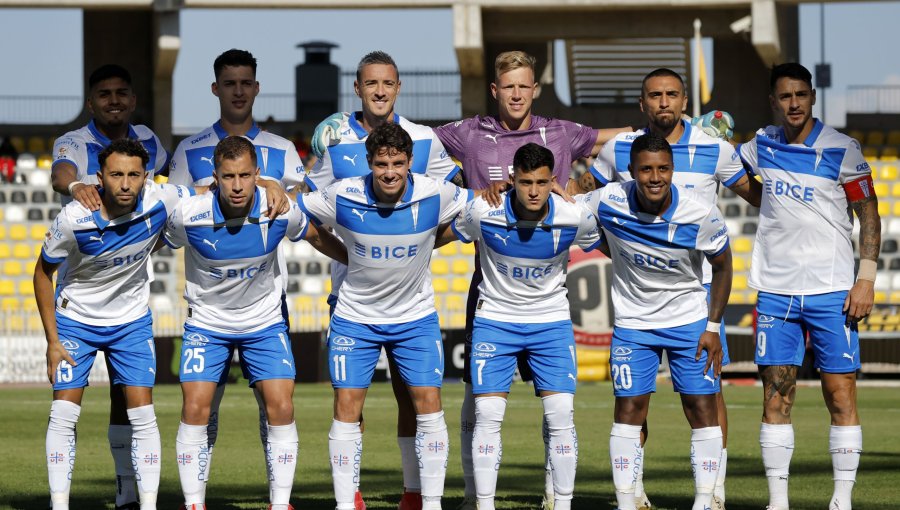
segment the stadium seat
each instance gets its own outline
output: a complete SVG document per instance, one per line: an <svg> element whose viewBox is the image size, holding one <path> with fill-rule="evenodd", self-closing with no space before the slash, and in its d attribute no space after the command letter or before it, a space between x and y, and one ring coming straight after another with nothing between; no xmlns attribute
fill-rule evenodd
<svg viewBox="0 0 900 510"><path fill-rule="evenodd" d="M894 271L900 271L900 257L895 257L890 260L888 267L889 270Z"/></svg>
<svg viewBox="0 0 900 510"><path fill-rule="evenodd" d="M458 278L453 278L451 286L451 291L458 293L464 293L468 292L470 282L468 278L456 277Z"/></svg>
<svg viewBox="0 0 900 510"><path fill-rule="evenodd" d="M48 209L47 219L48 221L52 221L56 218L60 211L60 208L55 207Z"/></svg>
<svg viewBox="0 0 900 510"><path fill-rule="evenodd" d="M889 216L891 211L891 204L886 201L878 201L878 212L881 217Z"/></svg>
<svg viewBox="0 0 900 510"><path fill-rule="evenodd" d="M869 145L873 145L877 146L884 145L885 141L885 136L884 132L880 131L871 131L867 133L865 144Z"/></svg>
<svg viewBox="0 0 900 510"><path fill-rule="evenodd" d="M20 136L10 136L10 142L16 150L16 152L21 153L26 151L26 142L24 138Z"/></svg>
<svg viewBox="0 0 900 510"><path fill-rule="evenodd" d="M17 259L32 259L32 249L28 244L24 243L16 243L13 248L12 252L12 256ZM9 258L8 256L6 257L0 257L1 258Z"/></svg>
<svg viewBox="0 0 900 510"><path fill-rule="evenodd" d="M451 329L461 329L465 327L466 317L465 313L455 313L451 314L448 326Z"/></svg>
<svg viewBox="0 0 900 510"><path fill-rule="evenodd" d="M34 287L33 280L29 279L23 279L19 281L17 288L18 292L22 296L34 296Z"/></svg>
<svg viewBox="0 0 900 510"><path fill-rule="evenodd" d="M898 151L896 147L885 147L882 151L879 158L880 162L896 162L898 159Z"/></svg>
<svg viewBox="0 0 900 510"><path fill-rule="evenodd" d="M11 296L15 294L15 287L13 282L10 280L3 279L5 280L0 280L0 296Z"/></svg>
<svg viewBox="0 0 900 510"><path fill-rule="evenodd" d="M471 256L475 255L476 252L474 243L461 243L460 250L463 255Z"/></svg>
<svg viewBox="0 0 900 510"><path fill-rule="evenodd" d="M290 261L286 263L288 275L297 275L301 274L302 269L300 263L295 261Z"/></svg>
<svg viewBox="0 0 900 510"><path fill-rule="evenodd" d="M886 145L896 146L900 146L900 130L892 130L888 132L886 140Z"/></svg>
<svg viewBox="0 0 900 510"><path fill-rule="evenodd" d="M898 252L898 245L897 240L888 238L890 239L885 239L882 243L881 253L889 254Z"/></svg>
<svg viewBox="0 0 900 510"><path fill-rule="evenodd" d="M874 300L875 304L887 304L888 300L888 295L886 292L882 291L876 291L874 294Z"/></svg>
<svg viewBox="0 0 900 510"><path fill-rule="evenodd" d="M867 162L876 162L878 159L878 148L870 146L864 146L863 149L863 155Z"/></svg>
<svg viewBox="0 0 900 510"><path fill-rule="evenodd" d="M747 276L744 274L734 274L732 282L732 291L743 291L747 289Z"/></svg>
<svg viewBox="0 0 900 510"><path fill-rule="evenodd" d="M7 201L6 193L4 191L0 190L0 204L5 204Z"/></svg>
<svg viewBox="0 0 900 510"><path fill-rule="evenodd" d="M165 282L159 280L155 280L150 282L150 292L153 294L165 294L166 290Z"/></svg>
<svg viewBox="0 0 900 510"><path fill-rule="evenodd" d="M21 171L24 170L32 170L37 167L37 163L36 159L34 155L30 153L21 153L18 157L16 163L17 168Z"/></svg>
<svg viewBox="0 0 900 510"><path fill-rule="evenodd" d="M746 237L737 237L734 241L733 247L736 253L752 253L752 240Z"/></svg>
<svg viewBox="0 0 900 510"><path fill-rule="evenodd" d="M866 134L859 130L854 130L847 131L846 135L856 140L861 143L863 143Z"/></svg>
<svg viewBox="0 0 900 510"><path fill-rule="evenodd" d="M153 268L154 273L165 274L170 273L170 267L168 262L163 260L154 261Z"/></svg>
<svg viewBox="0 0 900 510"><path fill-rule="evenodd" d="M27 217L25 209L21 206L17 205L7 205L5 209L6 221L12 223L17 223L26 221Z"/></svg>
<svg viewBox="0 0 900 510"><path fill-rule="evenodd" d="M42 224L36 224L31 226L30 231L30 238L35 241L39 241L43 242L45 238L48 231L48 227Z"/></svg>
<svg viewBox="0 0 900 510"><path fill-rule="evenodd" d="M748 266L745 257L737 256L735 255L732 260L733 266L733 272L743 272L747 270Z"/></svg>
<svg viewBox="0 0 900 510"><path fill-rule="evenodd" d="M436 258L431 261L431 270L433 275L448 275L450 268L449 264L446 259L440 258Z"/></svg>
<svg viewBox="0 0 900 510"><path fill-rule="evenodd" d="M26 311L37 311L37 306L35 297L25 297L22 302L22 308Z"/></svg>
<svg viewBox="0 0 900 510"><path fill-rule="evenodd" d="M295 310L300 311L309 311L313 309L314 305L314 299L310 296L301 295L294 299L294 306Z"/></svg>
<svg viewBox="0 0 900 510"><path fill-rule="evenodd" d="M38 222L42 222L44 219L44 213L42 209L38 208L28 208L26 219L29 221Z"/></svg>
<svg viewBox="0 0 900 510"><path fill-rule="evenodd" d="M26 193L22 190L13 190L10 196L10 202L14 204L23 204L27 202L27 197Z"/></svg>
<svg viewBox="0 0 900 510"><path fill-rule="evenodd" d="M294 256L298 258L310 258L314 256L315 251L309 243L301 242L291 244L293 247Z"/></svg>
<svg viewBox="0 0 900 510"><path fill-rule="evenodd" d="M744 293L740 292L732 291L729 297L728 304L746 304L746 299Z"/></svg>
<svg viewBox="0 0 900 510"><path fill-rule="evenodd" d="M286 289L287 294L296 294L300 292L300 283L295 279L289 279Z"/></svg>
<svg viewBox="0 0 900 510"><path fill-rule="evenodd" d="M897 166L893 165L882 165L878 171L878 179L886 181L896 181L898 176L898 170Z"/></svg>
<svg viewBox="0 0 900 510"><path fill-rule="evenodd" d="M445 299L447 310L452 312L465 311L466 305L466 300L463 296L455 294L448 294Z"/></svg>
<svg viewBox="0 0 900 510"><path fill-rule="evenodd" d="M888 234L886 235L896 236L900 237L900 217L895 218L891 218L888 224L888 228L886 232L882 232L882 235Z"/></svg>
<svg viewBox="0 0 900 510"><path fill-rule="evenodd" d="M51 155L47 153L43 153L38 156L36 163L37 169L42 170L50 170L52 165L53 159ZM33 175L39 172L32 172Z"/></svg>
<svg viewBox="0 0 900 510"><path fill-rule="evenodd" d="M449 283L447 279L438 277L439 278L433 278L432 281L435 293L441 294L449 292L450 287Z"/></svg>
<svg viewBox="0 0 900 510"><path fill-rule="evenodd" d="M32 172L29 176L29 184L36 187L44 187L49 188L51 184L51 176L50 172L42 171L38 171L36 172Z"/></svg>
<svg viewBox="0 0 900 510"><path fill-rule="evenodd" d="M323 290L322 280L319 278L306 278L302 280L301 289L301 293L308 295L317 295L322 294Z"/></svg>
<svg viewBox="0 0 900 510"><path fill-rule="evenodd" d="M169 311L173 309L173 305L172 300L168 295L155 295L151 298L150 302L150 306L152 310L163 311Z"/></svg>
<svg viewBox="0 0 900 510"><path fill-rule="evenodd" d="M749 217L758 217L759 215L760 209L757 207L748 204L746 207L746 216Z"/></svg>
<svg viewBox="0 0 900 510"><path fill-rule="evenodd" d="M443 246L438 250L439 254L445 257L452 257L458 254L458 247L459 243L452 242Z"/></svg>
<svg viewBox="0 0 900 510"><path fill-rule="evenodd" d="M9 238L14 241L23 241L27 239L27 230L25 225L19 224L14 224L9 227Z"/></svg>
<svg viewBox="0 0 900 510"><path fill-rule="evenodd" d="M306 263L306 274L314 276L321 275L323 272L322 263L317 261L311 261Z"/></svg>
<svg viewBox="0 0 900 510"><path fill-rule="evenodd" d="M725 187L722 187L722 192L721 196L722 198L727 200L736 198L737 196L735 192L729 188Z"/></svg>
<svg viewBox="0 0 900 510"><path fill-rule="evenodd" d="M879 257L877 261L877 270L881 271L882 270L886 269L886 263L884 258L883 257Z"/></svg>
<svg viewBox="0 0 900 510"><path fill-rule="evenodd" d="M328 278L324 278L323 281L323 293L326 294L330 294L332 290L332 281L330 277Z"/></svg>
<svg viewBox="0 0 900 510"><path fill-rule="evenodd" d="M171 248L167 246L163 246L161 249L154 254L155 256L168 257L173 257L174 253L172 249Z"/></svg>
<svg viewBox="0 0 900 510"><path fill-rule="evenodd" d="M875 290L880 290L887 291L891 289L892 285L892 278L891 274L884 271L878 271L876 274L876 280L874 286Z"/></svg>
<svg viewBox="0 0 900 510"><path fill-rule="evenodd" d="M35 136L31 136L27 141L26 150L35 154L40 153L47 152L46 139L43 137Z"/></svg>
<svg viewBox="0 0 900 510"><path fill-rule="evenodd" d="M470 267L470 263L469 259L465 258L458 258L453 261L452 266L452 272L455 274L471 274L473 269Z"/></svg>
<svg viewBox="0 0 900 510"><path fill-rule="evenodd" d="M740 206L736 204L728 204L725 208L725 216L729 218L739 217L741 214L740 210Z"/></svg>
<svg viewBox="0 0 900 510"><path fill-rule="evenodd" d="M892 206L893 212L892 216L899 217L900 217L900 200L896 200L898 201L894 201L893 208Z"/></svg>
<svg viewBox="0 0 900 510"><path fill-rule="evenodd" d="M891 187L891 197L896 198L900 198L900 182L896 183L894 183ZM883 197L878 197L881 198L885 198Z"/></svg>
<svg viewBox="0 0 900 510"><path fill-rule="evenodd" d="M881 182L875 182L874 188L876 196L880 197L884 197L888 196L889 191L889 187L887 183Z"/></svg>
<svg viewBox="0 0 900 510"><path fill-rule="evenodd" d="M757 230L757 223L753 221L747 221L742 224L741 233L745 235L755 235Z"/></svg>
<svg viewBox="0 0 900 510"><path fill-rule="evenodd" d="M43 190L34 190L31 195L31 202L35 204L43 204L48 202L47 192Z"/></svg>
<svg viewBox="0 0 900 510"><path fill-rule="evenodd" d="M756 291L753 291L746 294L746 300L747 304L751 304L754 305L756 304L758 295Z"/></svg>
<svg viewBox="0 0 900 510"><path fill-rule="evenodd" d="M0 310L7 311L15 311L20 309L20 303L18 298L12 297L4 297L0 302Z"/></svg>
<svg viewBox="0 0 900 510"><path fill-rule="evenodd" d="M32 248L33 250L33 254L34 258L36 258L40 256L42 251L42 244L34 244Z"/></svg>
<svg viewBox="0 0 900 510"><path fill-rule="evenodd" d="M19 261L11 260L7 260L3 262L3 272L4 276L13 277L17 277L23 275L24 271L22 265Z"/></svg>

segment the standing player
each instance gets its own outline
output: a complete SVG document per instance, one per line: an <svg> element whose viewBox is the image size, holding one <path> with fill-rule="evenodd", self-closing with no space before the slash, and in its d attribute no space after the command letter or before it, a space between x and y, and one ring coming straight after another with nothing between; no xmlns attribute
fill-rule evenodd
<svg viewBox="0 0 900 510"><path fill-rule="evenodd" d="M99 210L101 203L98 189L99 153L114 140L127 139L138 141L150 156L145 168L149 176L164 170L168 157L158 137L146 126L129 124L138 101L132 89L130 72L118 65L108 64L95 69L88 78L88 96L86 106L92 118L86 126L65 134L55 141L53 150L54 160L51 170L52 188L61 195L63 207L74 199L91 211ZM129 447L132 437L122 387L112 384L109 389L111 403L108 437L117 477L116 510L137 509L137 494Z"/></svg>
<svg viewBox="0 0 900 510"><path fill-rule="evenodd" d="M636 138L630 148L630 171L635 180L624 183L611 183L584 196L583 200L598 217L605 234L614 274L612 292L615 320L611 350L611 370L616 400L610 443L610 455L619 510L634 510L638 502L634 495L637 475L632 469L641 459L640 434L647 415L662 351L667 351L675 390L680 393L685 414L692 429L691 458L696 490L693 510L706 510L711 506L722 447L722 431L718 424L715 395L719 390L721 351L719 335L721 318L730 292L732 275L731 257L726 226L715 204L684 188L671 184L674 162L671 148L662 136L651 133ZM709 302L702 283L702 258L709 260L713 272Z"/></svg>
<svg viewBox="0 0 900 510"><path fill-rule="evenodd" d="M175 442L185 508L192 510L204 508L205 490L209 477L209 445L208 430L212 403L218 382L229 365L233 349L237 348L250 383L258 390L268 418L265 446L271 510L287 510L296 466L298 437L293 415L294 363L276 284L275 265L276 249L283 237L296 241L305 238L327 255L346 258L346 252L337 240L308 226L306 218L296 206L271 221L266 216L265 189L256 185L259 172L254 145L244 137L231 136L218 143L213 154L217 190L182 201L170 217L164 239L173 248L187 247L185 299L189 302L182 345L180 378L183 392L182 419Z"/></svg>
<svg viewBox="0 0 900 510"><path fill-rule="evenodd" d="M368 165L365 141L372 130L385 123L397 123L407 132L413 141L413 156L410 171L415 174L424 174L437 179L450 180L462 186L459 169L449 157L430 127L413 123L395 113L393 108L401 86L398 69L392 57L383 51L373 51L359 61L354 89L361 100L361 111L332 116L326 122L335 121L330 128L340 135L338 143L327 147L310 172L306 181L312 190L323 188L340 179L368 175L371 171ZM397 439L401 454L404 490L399 506L400 510L414 510L421 507L421 491L415 447L416 420L414 408L408 391L397 371L394 363L390 362L391 380L398 405ZM334 307L348 267L338 262L331 262L332 288L329 303ZM357 496L358 506L362 505L362 496Z"/></svg>
<svg viewBox="0 0 900 510"><path fill-rule="evenodd" d="M423 510L440 509L449 444L440 395L443 373L443 349L434 302L429 266L438 226L447 223L462 209L471 193L452 184L409 173L413 157L413 141L398 123L384 123L370 132L365 143L371 174L338 181L320 191L304 195L297 202L314 222L330 226L350 246L348 270L332 318L329 334L331 379L335 390L335 415L328 437L337 510L354 509L354 496L361 463L351 460L362 455L362 435L359 422L367 390L382 347L394 361L413 401L417 421L415 450L418 461Z"/></svg>
<svg viewBox="0 0 900 510"><path fill-rule="evenodd" d="M231 49L218 56L213 63L215 80L211 86L212 93L219 101L220 119L210 127L182 141L173 155L169 172L168 183L208 187L214 180L214 150L219 142L229 136L243 136L253 143L260 170L260 179L257 184L266 188L269 219L274 219L277 214L286 210L286 199L282 190L296 186L304 179L304 168L292 143L284 138L262 130L255 122L252 114L254 101L259 92L259 83L256 79L257 63L252 54L243 50ZM218 432L218 412L225 388L226 371L223 375L223 381L218 387L212 405L210 418L208 463L211 463L212 455ZM259 393L253 389L259 407L260 437L264 453L267 442L265 435L267 428L265 409ZM282 298L287 281L281 275L287 275L283 256L279 252L278 258L279 276ZM285 302L283 309L287 321L287 308Z"/></svg>
<svg viewBox="0 0 900 510"><path fill-rule="evenodd" d="M512 190L504 195L503 204L497 208L480 199L473 200L452 225L452 232L443 236L448 240L456 235L464 242L480 241L481 264L485 276L480 284L474 324L471 368L476 412L473 448L475 482L480 510L493 510L502 446L500 432L518 354L525 353L535 378L535 386L541 395L548 431L555 497L554 509L567 510L571 507L578 453L574 419L574 398L577 370L574 338L565 285L569 249L573 244L590 251L600 242L596 217L580 206L551 193L554 157L550 150L530 142L515 152Z"/></svg>
<svg viewBox="0 0 900 510"><path fill-rule="evenodd" d="M103 350L110 362L112 383L124 392L130 439L127 454L129 472L122 472L133 481L137 476L141 510L155 510L160 476L161 445L152 399L156 367L151 314L148 306L150 277L146 260L162 232L167 217L187 189L166 185L157 185L146 179L149 156L140 143L128 138L112 142L97 155L99 169L94 175L102 187L99 209L93 212L78 202L72 202L62 209L49 232L34 272L35 295L47 339L48 376L54 389L46 440L46 451L53 510L67 510L76 449L76 424L80 415L82 398L97 351ZM55 292L51 275L61 266ZM137 503L129 502L128 507L136 507Z"/></svg>
<svg viewBox="0 0 900 510"><path fill-rule="evenodd" d="M763 178L764 188L759 227L753 251L749 286L758 289L756 359L764 386L764 405L760 441L769 488L769 509L787 510L789 466L794 445L791 411L795 396L797 369L802 363L807 333L815 353L815 365L820 370L824 400L832 418L829 444L834 470L834 491L829 510L849 510L862 446L862 435L856 404L856 372L860 367L857 322L870 313L874 298L874 283L880 244L880 221L871 173L857 142L811 117L816 98L809 71L798 63L787 63L772 68L770 103L782 125L760 129L753 140L740 146L740 155L746 167ZM853 280L852 215L847 214L852 207L860 222L860 258L858 276Z"/></svg>
<svg viewBox="0 0 900 510"><path fill-rule="evenodd" d="M616 181L628 181L633 179L629 172L630 148L633 140L649 131L665 138L671 146L675 165L672 182L686 189L691 189L712 204L716 203L719 186L724 185L755 206L760 206L761 185L754 179L748 178L734 149L728 142L711 136L681 117L688 107L684 83L680 75L670 69L660 68L651 72L644 78L639 104L648 121L648 126L633 133L620 133L609 143L604 145L590 170L594 178L591 189ZM722 391L717 394L718 420L723 432L723 452L714 497L714 509L724 509L725 492L724 487L727 459L727 412ZM651 508L643 488L643 472L647 456L643 456L644 461L633 468L639 473L635 493L639 508ZM710 263L703 261L703 284L709 292L712 275ZM729 363L724 324L719 332L723 351L723 366ZM642 436L642 449L647 437L646 423Z"/></svg>

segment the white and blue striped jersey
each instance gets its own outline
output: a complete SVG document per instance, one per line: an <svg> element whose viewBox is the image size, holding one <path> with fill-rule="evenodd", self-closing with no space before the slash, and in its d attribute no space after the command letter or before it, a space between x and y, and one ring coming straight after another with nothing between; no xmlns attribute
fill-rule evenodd
<svg viewBox="0 0 900 510"><path fill-rule="evenodd" d="M678 142L672 145L674 168L672 182L686 189L691 189L701 197L715 204L720 183L728 187L738 182L746 173L735 149L727 142L704 133L701 129L695 129L689 122L682 120L684 132ZM620 133L610 142L604 145L590 170L593 176L603 184L614 181L623 182L633 180L629 170L631 144L636 138L648 132L646 128L630 133ZM703 284L710 283L712 275L710 263L703 261Z"/></svg>
<svg viewBox="0 0 900 510"><path fill-rule="evenodd" d="M787 144L781 127L771 126L758 130L755 139L741 145L740 156L749 170L763 178L763 193L758 228L752 256L749 286L761 291L794 295L811 295L850 289L854 282L854 259L851 237L853 222L843 184L871 175L871 169L862 154L857 141L825 125L816 119L814 128L802 144Z"/></svg>
<svg viewBox="0 0 900 510"><path fill-rule="evenodd" d="M334 314L354 322L374 324L396 324L414 321L435 312L430 269L430 262L438 226L450 222L463 208L474 193L446 181L440 181L421 175L409 174L405 193L397 204L378 203L373 190L373 176L369 175L340 180L318 191L297 197L299 205L312 221L332 227L347 246L349 260L348 273L341 289Z"/></svg>
<svg viewBox="0 0 900 510"><path fill-rule="evenodd" d="M677 185L671 185L672 201L668 209L660 216L640 212L635 180L623 183L613 183L576 198L596 214L610 249L613 268L612 296L616 326L631 329L652 329L682 326L708 317L707 292L702 285L702 260L719 255L728 248L727 228L716 205Z"/></svg>
<svg viewBox="0 0 900 510"><path fill-rule="evenodd" d="M227 138L228 134L218 122L197 134L181 141L173 155L169 171L168 182L188 186L208 186L213 182L214 162L213 154L216 146L222 139ZM293 143L280 136L261 130L255 122L245 136L256 147L257 161L261 177L281 182L285 189L290 189L304 180L305 170Z"/></svg>
<svg viewBox="0 0 900 510"><path fill-rule="evenodd" d="M323 157L319 159L309 173L307 182L311 190L323 188L340 179L368 175L370 171L365 144L368 134L356 118L363 114L359 112L348 113L343 111L344 116L340 129L341 138L339 143L329 147ZM413 142L413 152L411 172L417 174L424 174L437 179L450 180L460 170L448 155L443 145L430 127L414 123L394 113L393 122L399 124L410 136Z"/></svg>
<svg viewBox="0 0 900 510"><path fill-rule="evenodd" d="M58 314L82 323L99 326L111 326L123 324L139 319L148 313L150 273L149 268L149 255L163 231L168 217L182 198L192 194L193 190L181 186L159 185L148 179L140 195L134 212L108 221L103 218L99 210L92 212L76 201L62 208L46 236L42 250L42 258L52 264L59 264L56 293L56 310Z"/></svg>
<svg viewBox="0 0 900 510"><path fill-rule="evenodd" d="M478 288L478 302L475 308L475 316L497 321L521 323L544 323L571 320L565 286L569 249L574 245L588 251L595 248L601 240L596 217L580 205L569 203L555 194L550 194L548 215L540 222L519 221L514 212L515 191L504 194L502 206L493 207L480 197L470 202L451 225L458 238L464 242L479 241L480 266L484 277Z"/></svg>
<svg viewBox="0 0 900 510"><path fill-rule="evenodd" d="M188 303L187 324L225 334L241 334L257 331L282 321L281 304L281 293L276 291L276 248L284 237L296 242L305 236L308 224L305 216L294 202L288 212L271 221L267 217L265 189L257 186L250 214L246 217L226 220L220 208L217 190L183 200L168 220L164 240L173 248L185 247L185 289L184 296Z"/></svg>
<svg viewBox="0 0 900 510"><path fill-rule="evenodd" d="M97 129L92 119L86 126L69 132L55 140L53 149L54 165L63 162L72 164L76 169L76 180L92 185L100 184L96 175L100 167L98 159L99 153L112 142ZM147 127L143 125L129 125L127 137L140 142L150 156L146 169L150 177L163 170L168 162L168 154L162 146L160 139ZM73 200L71 196L62 196L61 202L64 206Z"/></svg>

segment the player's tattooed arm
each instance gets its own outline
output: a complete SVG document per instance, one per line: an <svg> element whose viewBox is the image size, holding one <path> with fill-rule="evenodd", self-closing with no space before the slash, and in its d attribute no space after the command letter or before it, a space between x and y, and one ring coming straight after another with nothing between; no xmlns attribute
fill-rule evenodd
<svg viewBox="0 0 900 510"><path fill-rule="evenodd" d="M791 410L795 399L797 366L760 366L759 371L764 387L764 395L763 422L771 424L791 424Z"/></svg>
<svg viewBox="0 0 900 510"><path fill-rule="evenodd" d="M348 265L348 256L346 248L342 241L335 236L324 227L316 227L314 224L310 223L307 230L305 238L317 251L345 265Z"/></svg>
<svg viewBox="0 0 900 510"><path fill-rule="evenodd" d="M73 366L76 364L68 352L61 344L59 340L55 312L56 307L54 289L52 278L59 264L53 264L46 261L43 256L39 256L35 267L33 280L34 286L35 298L44 329L47 342L47 349L46 353L48 378L52 385L55 381L55 375L60 362L64 360Z"/></svg>
<svg viewBox="0 0 900 510"><path fill-rule="evenodd" d="M860 227L859 247L860 263L858 278L848 294L844 306L844 311L850 321L858 321L868 316L872 309L874 302L874 281L881 241L881 223L878 211L877 197L873 195L863 199L854 201L850 204L859 219Z"/></svg>
<svg viewBox="0 0 900 510"><path fill-rule="evenodd" d="M755 207L761 207L762 187L761 183L749 175L745 175L730 187L729 188L751 205Z"/></svg>

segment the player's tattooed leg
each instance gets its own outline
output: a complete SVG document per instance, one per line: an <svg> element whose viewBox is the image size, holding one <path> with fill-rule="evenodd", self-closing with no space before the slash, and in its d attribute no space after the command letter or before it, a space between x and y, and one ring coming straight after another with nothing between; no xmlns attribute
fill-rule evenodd
<svg viewBox="0 0 900 510"><path fill-rule="evenodd" d="M783 424L790 423L791 411L795 399L797 370L797 366L762 366L759 370L764 385L764 410L763 421L767 423L774 423Z"/></svg>

